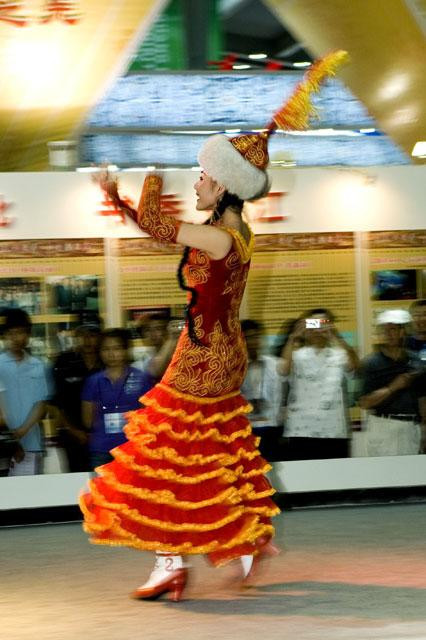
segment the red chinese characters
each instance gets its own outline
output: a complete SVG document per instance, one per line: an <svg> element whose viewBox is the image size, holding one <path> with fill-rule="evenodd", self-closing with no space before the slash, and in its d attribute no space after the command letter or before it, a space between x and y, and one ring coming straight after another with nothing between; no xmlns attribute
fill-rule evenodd
<svg viewBox="0 0 426 640"><path fill-rule="evenodd" d="M269 192L267 196L252 203L246 203L245 207L250 222L277 222L286 220L288 216L283 212L283 199L289 194L286 192Z"/></svg>
<svg viewBox="0 0 426 640"><path fill-rule="evenodd" d="M53 20L58 20L71 25L76 24L80 19L82 15L78 10L77 3L71 0L47 0L40 22L47 23Z"/></svg>
<svg viewBox="0 0 426 640"><path fill-rule="evenodd" d="M8 203L4 201L3 196L0 195L0 227L6 227L10 225L12 221L11 220L5 213L8 208L12 206L11 203Z"/></svg>
<svg viewBox="0 0 426 640"><path fill-rule="evenodd" d="M4 22L11 25L19 27L26 26L28 22L28 18L25 16L19 13L24 3L20 1L11 2L5 1L0 1L0 22Z"/></svg>

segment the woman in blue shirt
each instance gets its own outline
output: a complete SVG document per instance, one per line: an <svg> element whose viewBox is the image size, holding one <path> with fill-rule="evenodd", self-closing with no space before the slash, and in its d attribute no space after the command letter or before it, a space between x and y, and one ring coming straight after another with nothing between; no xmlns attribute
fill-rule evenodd
<svg viewBox="0 0 426 640"><path fill-rule="evenodd" d="M112 461L110 450L126 441L123 429L126 423L126 412L140 408L139 398L149 390L154 384L153 378L147 373L128 365L129 334L124 328L108 329L101 334L100 347L100 355L104 368L87 379L82 394L82 414L84 426L90 431L89 442L90 461L92 469Z"/></svg>

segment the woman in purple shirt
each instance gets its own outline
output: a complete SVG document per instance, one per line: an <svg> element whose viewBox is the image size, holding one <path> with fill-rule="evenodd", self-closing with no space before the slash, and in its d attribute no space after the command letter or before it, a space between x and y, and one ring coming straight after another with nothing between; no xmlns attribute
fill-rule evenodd
<svg viewBox="0 0 426 640"><path fill-rule="evenodd" d="M125 329L118 328L104 331L101 335L100 348L100 356L104 367L101 371L90 376L86 381L82 394L82 414L84 426L90 432L89 441L90 460L92 469L112 461L110 450L126 441L123 429L126 423L126 412L140 408L139 398L149 390L154 384L153 378L147 373L128 365L129 334Z"/></svg>

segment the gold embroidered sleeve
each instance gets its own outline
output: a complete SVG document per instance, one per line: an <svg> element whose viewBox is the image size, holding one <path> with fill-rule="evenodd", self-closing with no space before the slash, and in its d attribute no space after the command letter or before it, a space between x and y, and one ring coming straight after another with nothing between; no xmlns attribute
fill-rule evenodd
<svg viewBox="0 0 426 640"><path fill-rule="evenodd" d="M162 181L161 177L154 175L150 175L145 178L141 196L137 211L137 216L136 221L139 227L153 237L163 242L175 243L181 222L170 216L162 214L160 200Z"/></svg>

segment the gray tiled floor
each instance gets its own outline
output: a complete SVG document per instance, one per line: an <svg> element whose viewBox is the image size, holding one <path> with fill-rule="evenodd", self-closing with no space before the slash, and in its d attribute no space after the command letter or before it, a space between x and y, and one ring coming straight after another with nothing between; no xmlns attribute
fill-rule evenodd
<svg viewBox="0 0 426 640"><path fill-rule="evenodd" d="M213 570L200 557L193 560L192 578L185 601L173 605L167 601L139 602L128 599L127 593L143 581L150 568L151 555L125 549L113 549L89 545L78 524L2 529L0 533L0 627L2 637L8 640L50 639L69 640L80 638L98 640L169 639L298 640L426 640L426 505L399 505L393 506L292 511L277 519L277 540L285 548L283 554L269 564L258 587L245 592L238 591L233 580L236 566Z"/></svg>

